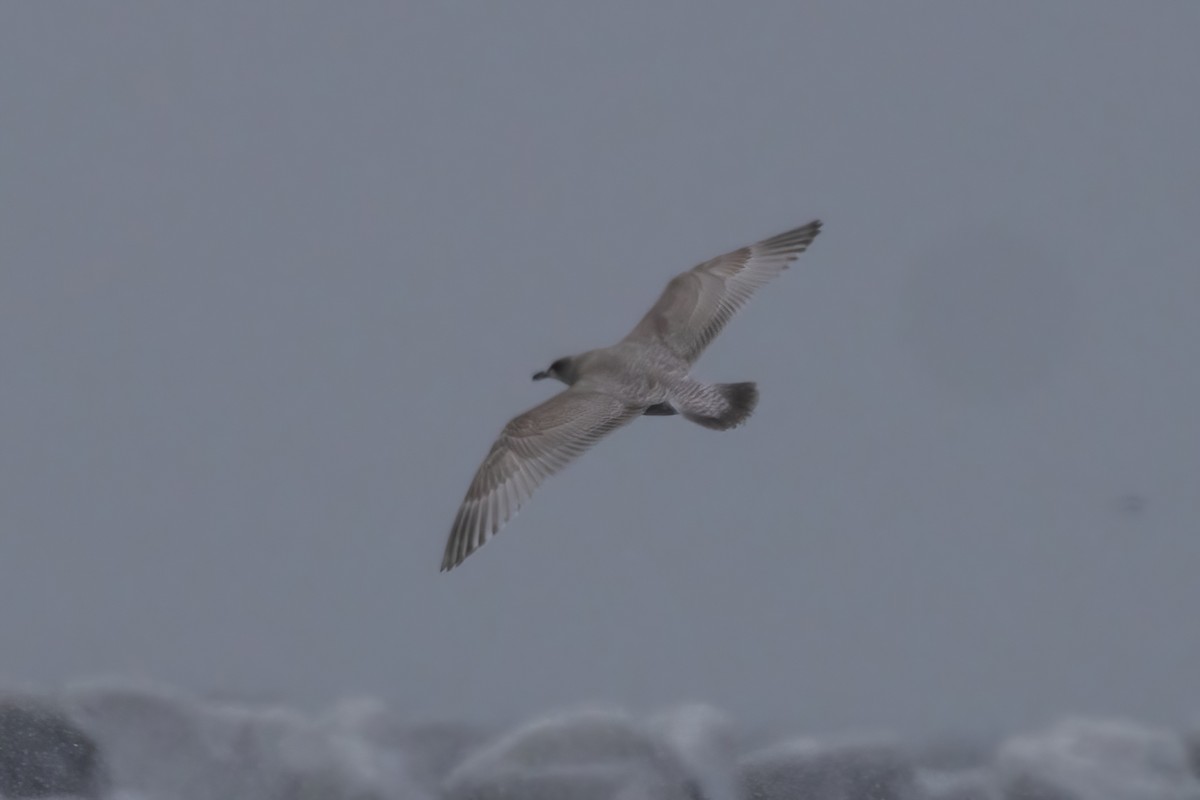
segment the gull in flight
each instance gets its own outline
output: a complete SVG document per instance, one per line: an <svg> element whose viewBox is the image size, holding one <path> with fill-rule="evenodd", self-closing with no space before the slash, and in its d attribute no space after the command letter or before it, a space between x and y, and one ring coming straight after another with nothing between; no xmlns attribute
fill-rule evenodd
<svg viewBox="0 0 1200 800"><path fill-rule="evenodd" d="M545 478L558 471L607 434L643 415L678 415L712 430L726 430L742 424L755 408L759 396L754 382L707 384L690 377L690 369L705 348L759 288L777 276L810 246L822 227L815 221L707 261L672 278L655 304L628 335L615 345L555 360L548 368L533 375L534 381L552 377L569 388L508 422L475 474L451 528L440 570L450 571L499 531L519 510Z"/></svg>

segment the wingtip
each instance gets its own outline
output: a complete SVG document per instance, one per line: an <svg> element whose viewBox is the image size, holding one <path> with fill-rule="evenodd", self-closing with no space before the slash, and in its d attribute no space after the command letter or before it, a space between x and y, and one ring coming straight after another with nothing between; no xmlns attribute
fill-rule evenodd
<svg viewBox="0 0 1200 800"><path fill-rule="evenodd" d="M448 552L444 555L440 569L440 572L450 572L458 566L470 555L470 551L464 554L460 554L452 552Z"/></svg>
<svg viewBox="0 0 1200 800"><path fill-rule="evenodd" d="M464 535L458 535L457 530L448 541L439 572L448 572L459 566L481 546L482 542L476 544L468 537Z"/></svg>
<svg viewBox="0 0 1200 800"><path fill-rule="evenodd" d="M821 219L815 219L810 222L761 241L751 247L760 255L777 255L790 256L789 261L805 251L820 233L823 225Z"/></svg>
<svg viewBox="0 0 1200 800"><path fill-rule="evenodd" d="M453 558L450 554L446 554L443 558L439 572L446 573L451 571L460 565L465 560L466 556L459 558Z"/></svg>

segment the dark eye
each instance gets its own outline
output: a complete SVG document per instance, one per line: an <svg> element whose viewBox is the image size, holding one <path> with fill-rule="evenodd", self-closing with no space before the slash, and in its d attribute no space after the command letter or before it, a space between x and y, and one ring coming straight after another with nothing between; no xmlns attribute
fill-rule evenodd
<svg viewBox="0 0 1200 800"><path fill-rule="evenodd" d="M551 372L564 372L567 363L565 358L554 361L550 368Z"/></svg>

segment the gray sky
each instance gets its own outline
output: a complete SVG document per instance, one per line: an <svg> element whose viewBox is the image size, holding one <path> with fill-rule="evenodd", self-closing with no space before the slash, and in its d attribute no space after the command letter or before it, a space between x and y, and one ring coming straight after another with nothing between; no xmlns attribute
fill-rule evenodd
<svg viewBox="0 0 1200 800"><path fill-rule="evenodd" d="M308 704L370 692L422 718L501 718L594 699L646 707L699 698L748 721L782 720L815 731L886 727L909 731L1023 726L1066 712L1125 714L1171 724L1199 720L1200 513L1200 224L1200 7L1187 3L653 4L593 3L254 4L4 4L0 19L0 678L50 687L103 674L148 678L189 689L280 696ZM556 357L622 337L675 271L819 215L827 228L807 255L733 323L697 366L700 378L759 381L763 399L749 426L720 435L671 417L640 420L549 483L501 535L449 576L437 573L443 541L470 476L503 423L553 390L528 378Z"/></svg>

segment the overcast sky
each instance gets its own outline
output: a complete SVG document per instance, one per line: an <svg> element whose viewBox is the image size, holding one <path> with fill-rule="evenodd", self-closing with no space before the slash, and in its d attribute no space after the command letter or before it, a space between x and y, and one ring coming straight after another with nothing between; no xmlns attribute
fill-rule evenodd
<svg viewBox="0 0 1200 800"><path fill-rule="evenodd" d="M1200 6L1188 3L651 3L601 3L121 4L4 3L0 19L0 681L48 688L105 675L317 705L365 692L422 718L500 719L593 700L649 708L696 698L743 719L817 731L1015 728L1069 712L1125 715L1173 725L1200 721L1200 147ZM763 397L750 425L721 435L675 418L644 418L547 483L517 519L458 571L438 574L444 539L469 479L503 422L556 390L529 377L555 358L621 338L678 270L816 217L827 225L812 249L732 323L696 367L704 380L757 380Z"/></svg>

